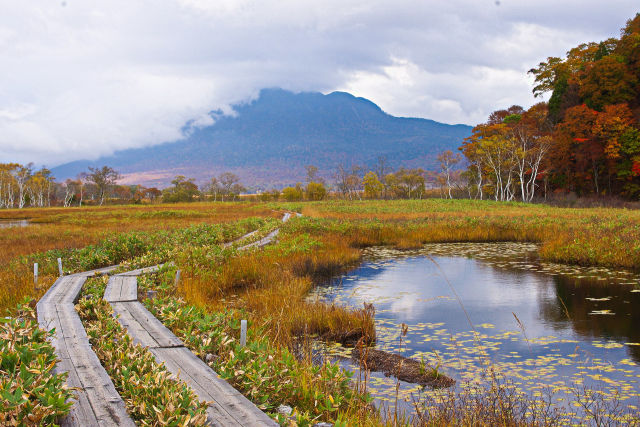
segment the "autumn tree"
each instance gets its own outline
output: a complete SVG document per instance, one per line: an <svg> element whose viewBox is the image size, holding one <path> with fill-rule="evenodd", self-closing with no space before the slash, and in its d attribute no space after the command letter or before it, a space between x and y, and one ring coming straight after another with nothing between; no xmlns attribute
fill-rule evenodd
<svg viewBox="0 0 640 427"><path fill-rule="evenodd" d="M580 88L579 93L582 99L590 108L600 111L607 105L623 103L633 100L636 96L635 88L638 86L638 77L631 72L628 67L623 58L614 56L606 56L601 59L592 63L587 64L584 70L579 74L580 84Z"/></svg>
<svg viewBox="0 0 640 427"><path fill-rule="evenodd" d="M224 189L219 181L217 177L212 177L207 183L202 186L202 193L212 197L214 201L217 201L219 196L222 197Z"/></svg>
<svg viewBox="0 0 640 427"><path fill-rule="evenodd" d="M350 168L342 164L337 167L335 175L336 185L337 189L341 192L344 198L354 199L355 198L361 198L360 194L361 186L361 177L362 167L355 165L351 166Z"/></svg>
<svg viewBox="0 0 640 427"><path fill-rule="evenodd" d="M438 155L437 159L440 163L441 172L444 178L444 181L446 184L448 192L448 198L452 199L453 197L451 193L452 185L452 177L453 167L461 161L461 157L460 153L454 153L450 150L446 150Z"/></svg>
<svg viewBox="0 0 640 427"><path fill-rule="evenodd" d="M363 178L363 185L365 198L372 199L376 199L381 197L384 189L384 185L379 179L377 174L373 171L369 171Z"/></svg>
<svg viewBox="0 0 640 427"><path fill-rule="evenodd" d="M192 202L200 193L196 184L194 183L195 179L186 177L182 175L178 175L170 182L173 185L163 190L162 195L162 201L165 203L188 202Z"/></svg>
<svg viewBox="0 0 640 427"><path fill-rule="evenodd" d="M301 183L297 183L295 187L285 187L282 191L282 195L285 200L289 202L298 201L302 200L304 196L304 191Z"/></svg>
<svg viewBox="0 0 640 427"><path fill-rule="evenodd" d="M305 165L306 175L306 183L315 182L325 185L325 182L323 178L319 176L318 171L319 171L317 167L313 165L307 165L306 167Z"/></svg>
<svg viewBox="0 0 640 427"><path fill-rule="evenodd" d="M546 138L552 140L547 158L543 163L545 179L555 191L574 191L578 194L621 194L631 198L640 194L640 180L633 170L640 168L635 147L636 136L640 126L640 14L636 14L622 30L619 38L611 38L600 42L584 43L570 50L564 58L549 58L530 71L535 77L534 95L539 96L551 92L548 107L548 121L554 126Z"/></svg>
<svg viewBox="0 0 640 427"><path fill-rule="evenodd" d="M395 198L403 198L405 199L420 198L424 195L425 189L425 178L426 172L420 168L415 169L401 168L395 172L387 174L385 178L389 188L390 195Z"/></svg>
<svg viewBox="0 0 640 427"><path fill-rule="evenodd" d="M110 189L116 184L117 180L121 178L120 174L112 168L108 166L104 166L101 168L97 168L89 167L89 172L87 176L88 181L92 182L96 187L98 192L99 204L102 205L104 201L105 196Z"/></svg>
<svg viewBox="0 0 640 427"><path fill-rule="evenodd" d="M218 182L220 183L222 200L224 201L224 197L230 198L234 199L238 197L241 192L245 191L245 189L240 182L240 178L235 174L230 172L226 172L221 174L218 178Z"/></svg>
<svg viewBox="0 0 640 427"><path fill-rule="evenodd" d="M312 181L307 184L306 191L306 195L308 200L316 201L321 200L325 198L327 192L325 186L319 182L314 182Z"/></svg>
<svg viewBox="0 0 640 427"><path fill-rule="evenodd" d="M472 131L472 135L464 140L461 150L467 159L469 184L475 186L476 197L482 198L486 190L492 194L495 200L504 201L513 200L518 194L522 201L528 202L533 200L538 184L539 171L553 143L551 136L552 127L548 119L548 110L546 104L540 103L525 111L521 107L513 106L505 110L499 110L491 114L487 122L476 126Z"/></svg>

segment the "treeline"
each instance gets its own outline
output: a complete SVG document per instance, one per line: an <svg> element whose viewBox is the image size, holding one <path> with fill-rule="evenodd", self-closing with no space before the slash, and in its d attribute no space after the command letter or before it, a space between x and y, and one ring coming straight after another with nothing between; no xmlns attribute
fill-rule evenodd
<svg viewBox="0 0 640 427"><path fill-rule="evenodd" d="M460 148L469 162L465 177L476 198L490 197L499 200L519 199L527 202L554 193L572 193L578 196L620 196L636 200L640 195L640 13L626 23L619 38L613 38L597 43L584 43L570 50L564 58L551 57L529 71L535 78L534 96L551 93L549 101L537 104L527 110L515 106L492 113L487 122L476 126Z"/></svg>
<svg viewBox="0 0 640 427"><path fill-rule="evenodd" d="M21 208L27 206L37 206L39 207L50 206L53 192L55 191L55 183L50 171L44 168L34 172L32 164L24 165L13 163L0 163L0 208Z"/></svg>
<svg viewBox="0 0 640 427"><path fill-rule="evenodd" d="M56 182L49 169L45 168L34 170L32 163L25 165L14 163L0 163L0 208L14 208L60 206L81 206L88 204L102 205L107 200L111 201L116 200L121 203L136 203L158 200L163 193L156 188L147 188L140 185L118 185L117 180L121 178L118 172L107 166L100 168L91 168L86 172L81 174L75 179L68 179L64 182Z"/></svg>
<svg viewBox="0 0 640 427"><path fill-rule="evenodd" d="M367 198L371 199L380 198L388 199L436 197L452 197L452 192L459 193L465 189L464 173L453 168L461 159L460 155L448 151L440 154L441 172L427 171L421 168L400 168L394 171L388 165L386 157L379 157L375 168L339 165L331 175L332 183L320 176L318 168L312 165L306 166L307 174L305 183L298 183L292 186L249 194L238 176L229 172L225 172L199 186L194 178L188 178L182 175L176 176L168 187L161 190L155 187L145 187L141 185L123 185L116 183L122 176L111 167L92 168L74 178L58 183L46 167L35 172L32 165L0 164L0 208L9 208L60 206L64 207L90 205L141 203L169 203L203 201L234 201L239 200L284 201L321 200L328 198L341 198L353 200Z"/></svg>

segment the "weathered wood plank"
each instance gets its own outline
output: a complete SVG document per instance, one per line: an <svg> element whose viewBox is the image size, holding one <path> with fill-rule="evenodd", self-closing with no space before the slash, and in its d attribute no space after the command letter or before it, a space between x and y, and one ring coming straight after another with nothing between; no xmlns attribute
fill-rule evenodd
<svg viewBox="0 0 640 427"><path fill-rule="evenodd" d="M225 381L219 378L212 369L185 347L179 348L163 348L151 349L157 361L164 363L173 376L182 380L198 395L199 399L211 402L207 411L209 423L214 425L229 426L247 425L274 426L278 425L274 421Z"/></svg>
<svg viewBox="0 0 640 427"><path fill-rule="evenodd" d="M59 282L63 281L65 277L61 277L56 280L39 301L37 304L37 310L39 311L40 307L43 306L48 305L52 300L57 292L59 292L59 287L58 289Z"/></svg>
<svg viewBox="0 0 640 427"><path fill-rule="evenodd" d="M134 425L127 413L124 403L117 392L110 378L92 349L81 321L72 303L56 305L62 336L62 342L67 352L70 370L75 373L75 384L69 384L74 387L79 387L78 412L86 413L87 409L81 406L86 400L89 404L94 417L100 424L111 425ZM83 421L80 425L89 425Z"/></svg>
<svg viewBox="0 0 640 427"><path fill-rule="evenodd" d="M90 425L93 423L99 423L92 408L87 395L83 390L75 392L74 404L71 408L69 413L65 418L61 420L61 426L71 426ZM82 384L75 369L71 360L67 358L61 360L56 366L55 370L57 373L68 372L67 386L81 388ZM66 345L65 350L66 353Z"/></svg>
<svg viewBox="0 0 640 427"><path fill-rule="evenodd" d="M183 346L182 341L178 338L156 318L141 304L137 302L120 302L111 304L114 309L114 314L119 315L119 321L136 343L140 343L144 346L153 348L160 347L176 347Z"/></svg>
<svg viewBox="0 0 640 427"><path fill-rule="evenodd" d="M138 276L138 275L150 273L159 271L159 269L165 264L162 264L158 265L152 266L121 273L115 276Z"/></svg>
<svg viewBox="0 0 640 427"><path fill-rule="evenodd" d="M117 275L109 278L104 295L104 299L109 302L114 302L137 301L137 282L135 277Z"/></svg>
<svg viewBox="0 0 640 427"><path fill-rule="evenodd" d="M158 342L140 323L129 310L128 305L132 303L117 302L111 304L114 310L114 316L117 316L119 322L127 331L127 332L132 338L135 343L140 344L144 346L153 348L162 346Z"/></svg>
<svg viewBox="0 0 640 427"><path fill-rule="evenodd" d="M242 236L230 242L227 242L223 244L223 247L229 247L242 241L249 238L257 233L258 233L259 230L255 230Z"/></svg>
<svg viewBox="0 0 640 427"><path fill-rule="evenodd" d="M174 376L181 379L194 390L199 399L210 402L207 413L209 422L215 425L229 426L246 425L278 425L241 394L218 376L211 368L199 359L189 350L185 348L181 340L177 337L156 318L139 301L110 301L114 314L135 342L147 347L154 355L159 363L163 363ZM109 295L118 295L118 286L124 286L125 280L111 280L112 288ZM137 286L135 277L125 279L133 279Z"/></svg>
<svg viewBox="0 0 640 427"><path fill-rule="evenodd" d="M281 229L276 229L263 238L257 241L238 248L239 251L246 250L253 248L261 248L273 242L278 235ZM286 212L282 219L283 224L292 218L292 213ZM299 217L303 215L300 214L295 214Z"/></svg>
<svg viewBox="0 0 640 427"><path fill-rule="evenodd" d="M121 296L120 294L121 301L137 301L138 297L137 296L137 277L133 276L121 276L122 282Z"/></svg>
<svg viewBox="0 0 640 427"><path fill-rule="evenodd" d="M245 250L256 247L259 248L271 243L279 233L280 229L276 229L263 238L257 241L238 248L239 251Z"/></svg>
<svg viewBox="0 0 640 427"><path fill-rule="evenodd" d="M70 276L76 276L89 277L98 275L107 274L111 272L119 267L118 265L113 265L115 266L110 266L97 269L84 272L75 273Z"/></svg>
<svg viewBox="0 0 640 427"><path fill-rule="evenodd" d="M103 298L109 302L115 301L119 301L120 293L120 289L119 282L121 278L117 276L110 277L106 286Z"/></svg>
<svg viewBox="0 0 640 427"><path fill-rule="evenodd" d="M60 423L65 426L87 426L92 425L123 426L131 426L135 425L127 413L124 403L91 347L85 330L74 306L84 283L87 277L96 272L88 272L84 275L80 274L60 277L37 304L38 323L47 330L56 329L51 341L60 360L54 369L55 372L68 372L67 386L77 388L75 402L68 415Z"/></svg>
<svg viewBox="0 0 640 427"><path fill-rule="evenodd" d="M141 303L137 302L131 303L123 303L122 305L126 306L128 311L135 320L157 343L156 347L176 347L183 346L182 341L176 336L144 307Z"/></svg>

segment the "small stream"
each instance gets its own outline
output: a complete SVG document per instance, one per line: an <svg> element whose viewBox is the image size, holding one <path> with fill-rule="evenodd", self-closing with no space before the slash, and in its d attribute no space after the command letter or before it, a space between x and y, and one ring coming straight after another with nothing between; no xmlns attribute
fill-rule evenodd
<svg viewBox="0 0 640 427"><path fill-rule="evenodd" d="M608 394L618 393L623 403L633 410L640 405L640 277L635 273L604 268L583 268L542 262L538 259L536 244L508 243L462 243L458 244L430 244L419 250L399 251L387 248L373 248L366 251L364 262L356 269L317 288L310 297L353 307L362 307L362 302L372 302L376 308L377 348L424 361L456 379L459 385L472 383L485 375L489 366L493 367L520 390L535 398L543 392L553 393L554 402L562 408L576 388L586 386ZM372 373L370 388L378 405L395 405L396 379ZM415 402L434 392L412 384L401 383L399 397L405 410L410 411ZM334 346L328 350L346 367L355 370L346 347ZM407 336L401 339L400 326L404 322L410 327Z"/></svg>

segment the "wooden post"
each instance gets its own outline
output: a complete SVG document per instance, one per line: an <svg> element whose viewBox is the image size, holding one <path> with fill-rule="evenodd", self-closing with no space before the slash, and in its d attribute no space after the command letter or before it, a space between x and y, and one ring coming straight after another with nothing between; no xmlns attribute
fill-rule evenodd
<svg viewBox="0 0 640 427"><path fill-rule="evenodd" d="M63 276L64 275L63 273L62 262L61 258L57 258L59 272L59 276Z"/></svg>
<svg viewBox="0 0 640 427"><path fill-rule="evenodd" d="M34 263L34 286L37 285L38 279L38 263Z"/></svg>
<svg viewBox="0 0 640 427"><path fill-rule="evenodd" d="M240 344L243 348L246 344L247 336L247 320L241 320L241 329Z"/></svg>
<svg viewBox="0 0 640 427"><path fill-rule="evenodd" d="M176 272L174 283L174 287L178 288L177 287L179 283L181 274L181 270L178 269Z"/></svg>

